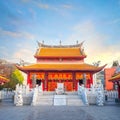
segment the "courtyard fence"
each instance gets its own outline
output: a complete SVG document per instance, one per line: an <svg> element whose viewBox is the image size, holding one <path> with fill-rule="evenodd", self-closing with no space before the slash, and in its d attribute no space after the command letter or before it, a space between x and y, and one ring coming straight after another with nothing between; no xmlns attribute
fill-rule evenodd
<svg viewBox="0 0 120 120"><path fill-rule="evenodd" d="M14 93L14 91L10 91L2 90L0 92L0 100L7 99L13 99Z"/></svg>
<svg viewBox="0 0 120 120"><path fill-rule="evenodd" d="M116 90L112 90L110 91L106 91L104 92L108 99L114 99L118 98L118 91Z"/></svg>

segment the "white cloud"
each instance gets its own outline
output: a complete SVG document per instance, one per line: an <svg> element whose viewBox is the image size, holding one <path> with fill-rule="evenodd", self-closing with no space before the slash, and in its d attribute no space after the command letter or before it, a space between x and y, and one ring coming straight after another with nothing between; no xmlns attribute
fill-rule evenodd
<svg viewBox="0 0 120 120"><path fill-rule="evenodd" d="M50 5L47 4L37 3L37 5L39 8L46 9L50 9L51 8Z"/></svg>
<svg viewBox="0 0 120 120"><path fill-rule="evenodd" d="M29 11L31 14L31 16L33 19L34 20L37 18L35 10L34 11L31 7L29 10Z"/></svg>
<svg viewBox="0 0 120 120"><path fill-rule="evenodd" d="M0 52L1 50L0 56L1 54L0 58L3 58L10 62L17 63L19 63L21 58L23 60L27 63L36 63L34 56L35 52L33 43L32 45L30 44L28 44L30 43L26 41L25 40L24 45L21 43L16 44L16 46L14 47L16 47L14 51L11 51L11 54L6 47L0 47Z"/></svg>
<svg viewBox="0 0 120 120"><path fill-rule="evenodd" d="M13 32L5 30L4 31L1 27L0 29L0 35L7 36L15 38L19 38L32 39L32 40L35 39L35 36L27 32Z"/></svg>
<svg viewBox="0 0 120 120"><path fill-rule="evenodd" d="M120 23L120 18L116 18L118 19L114 19L106 23L109 24L116 24Z"/></svg>
<svg viewBox="0 0 120 120"><path fill-rule="evenodd" d="M119 44L115 46L114 45L110 46L107 46L106 44L108 41L110 36L106 35L104 35L98 32L96 28L96 27L92 21L86 21L82 23L80 23L78 24L73 27L72 32L72 33L65 42L69 44L74 42L78 40L80 42L85 41L83 45L84 48L87 55L87 59L86 57L85 62L87 62L91 64L96 61L100 60L102 65L107 63L110 64L113 60L118 59L118 58L120 55L119 50L120 52Z"/></svg>
<svg viewBox="0 0 120 120"><path fill-rule="evenodd" d="M12 50L10 54L10 50L9 52L8 48L1 46L0 47L0 57L3 58L7 59L7 61L14 62L18 63L20 59L22 59L26 61L27 62L35 62L34 54L35 54L34 48L34 44L31 43L34 43L35 37L35 36L27 32L13 32L5 30L4 30L0 28L0 35L2 36L6 36L8 38L10 37L15 38L19 40L21 40L21 42L17 42L16 40L16 44L13 52Z"/></svg>
<svg viewBox="0 0 120 120"><path fill-rule="evenodd" d="M61 9L72 9L74 7L72 5L68 4L63 4L56 7L57 6L53 6L49 4L44 4L41 2L35 2L34 0L34 2L39 8L46 9L56 10Z"/></svg>
<svg viewBox="0 0 120 120"><path fill-rule="evenodd" d="M22 0L22 2L26 3L31 2L31 0Z"/></svg>
<svg viewBox="0 0 120 120"><path fill-rule="evenodd" d="M17 9L18 14L22 15L24 13L22 11L18 9L18 11Z"/></svg>
<svg viewBox="0 0 120 120"><path fill-rule="evenodd" d="M13 58L15 58L19 60L21 59L25 61L26 62L35 63L35 58L34 57L35 51L31 50L33 49L24 48L22 49L20 49L14 53ZM19 62L19 61L18 60L18 62Z"/></svg>
<svg viewBox="0 0 120 120"><path fill-rule="evenodd" d="M63 4L62 7L66 9L72 9L74 7L72 5L68 4Z"/></svg>
<svg viewBox="0 0 120 120"><path fill-rule="evenodd" d="M22 0L23 3L29 3L34 4L38 7L44 9L48 9L52 7L48 4L44 4L40 1L30 0Z"/></svg>
<svg viewBox="0 0 120 120"><path fill-rule="evenodd" d="M0 56L5 57L9 55L8 52L7 48L3 46L0 46Z"/></svg>
<svg viewBox="0 0 120 120"><path fill-rule="evenodd" d="M69 4L61 4L56 6L56 5L47 4L40 2L36 1L32 1L34 5L35 4L38 8L42 9L55 11L56 12L63 16L67 16L70 14L68 14L70 9L73 9L73 6Z"/></svg>

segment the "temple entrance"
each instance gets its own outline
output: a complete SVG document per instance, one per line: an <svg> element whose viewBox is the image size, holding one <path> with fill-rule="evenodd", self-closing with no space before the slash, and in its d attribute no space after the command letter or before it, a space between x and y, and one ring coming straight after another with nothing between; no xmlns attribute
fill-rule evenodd
<svg viewBox="0 0 120 120"><path fill-rule="evenodd" d="M80 79L79 81L79 85L80 85L84 84L83 79Z"/></svg>
<svg viewBox="0 0 120 120"><path fill-rule="evenodd" d="M41 84L41 79L36 79L36 84L40 86Z"/></svg>
<svg viewBox="0 0 120 120"><path fill-rule="evenodd" d="M66 91L73 91L73 84L72 80L67 81L69 80L65 81L67 80L48 80L48 91L55 91L55 90L57 87L57 83L64 83L65 92Z"/></svg>

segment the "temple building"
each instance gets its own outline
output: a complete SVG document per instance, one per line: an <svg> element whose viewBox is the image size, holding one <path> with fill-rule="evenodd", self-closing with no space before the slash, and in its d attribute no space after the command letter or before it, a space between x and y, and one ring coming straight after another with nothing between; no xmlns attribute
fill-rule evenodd
<svg viewBox="0 0 120 120"><path fill-rule="evenodd" d="M34 56L36 59L36 63L31 65L25 66L17 66L18 69L26 73L27 75L27 83L32 87L37 84L40 85L42 84L43 88L43 91L53 91L56 89L57 85L57 83L64 83L65 90L68 91L77 91L77 86L83 84L87 87L89 88L92 83L93 85L93 74L94 74L102 70L105 66L103 66L99 67L84 63L84 59L87 57L84 51L83 46L83 41L82 43L74 45L59 45L54 46L46 45L42 43L38 43L39 47L36 52Z"/></svg>
<svg viewBox="0 0 120 120"><path fill-rule="evenodd" d="M0 76L0 85L4 85L2 84L9 82L9 79L6 78L1 75Z"/></svg>
<svg viewBox="0 0 120 120"><path fill-rule="evenodd" d="M110 84L111 83L113 88L112 89L112 90L116 89L115 90L117 89L118 93L118 97L120 101L120 66L118 66L117 68L116 66L116 70L115 68L113 75L112 73L110 78L109 79Z"/></svg>

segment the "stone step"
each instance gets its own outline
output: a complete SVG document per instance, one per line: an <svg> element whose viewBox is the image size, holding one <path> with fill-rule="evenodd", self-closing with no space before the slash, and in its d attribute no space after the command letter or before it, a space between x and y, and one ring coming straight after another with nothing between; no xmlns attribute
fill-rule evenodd
<svg viewBox="0 0 120 120"><path fill-rule="evenodd" d="M67 105L70 106L84 106L84 103L82 101L80 96L73 94L75 95L67 95L66 99L67 97Z"/></svg>
<svg viewBox="0 0 120 120"><path fill-rule="evenodd" d="M47 91L43 91L43 95L55 95L55 91L49 91L51 92Z"/></svg>
<svg viewBox="0 0 120 120"><path fill-rule="evenodd" d="M55 105L63 106L61 105L75 106L84 106L84 105L80 97L79 96L74 94L75 95L68 94L70 95L52 95L48 94L50 95L46 95L42 94L44 95L39 95L36 102L36 105L53 105L57 106Z"/></svg>
<svg viewBox="0 0 120 120"><path fill-rule="evenodd" d="M51 105L49 106L53 105L53 99L41 99L37 101L36 104L37 105L44 105L42 106L47 105Z"/></svg>
<svg viewBox="0 0 120 120"><path fill-rule="evenodd" d="M37 104L38 105L53 105L53 100L54 96L52 95L39 95L37 99L36 105Z"/></svg>
<svg viewBox="0 0 120 120"><path fill-rule="evenodd" d="M64 93L67 95L78 95L78 92L74 91L75 92L68 92L68 91Z"/></svg>
<svg viewBox="0 0 120 120"><path fill-rule="evenodd" d="M45 95L56 95L56 92L54 91L43 91L42 94ZM65 91L65 95L78 95L78 92L76 91L71 92L67 91Z"/></svg>
<svg viewBox="0 0 120 120"><path fill-rule="evenodd" d="M67 98L67 105L70 106L84 106L84 104L81 99L73 99L69 98L68 100Z"/></svg>
<svg viewBox="0 0 120 120"><path fill-rule="evenodd" d="M54 97L54 95L40 95L39 94L38 99L53 99Z"/></svg>
<svg viewBox="0 0 120 120"><path fill-rule="evenodd" d="M80 99L80 96L76 95L67 95L66 98L69 99Z"/></svg>

